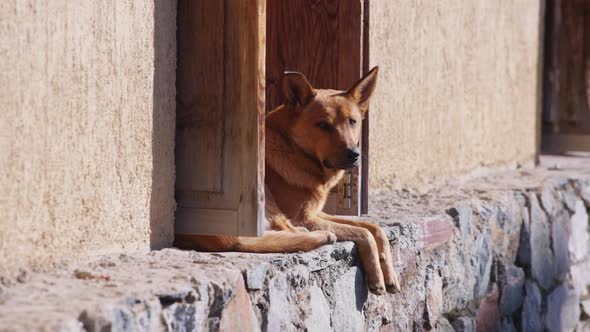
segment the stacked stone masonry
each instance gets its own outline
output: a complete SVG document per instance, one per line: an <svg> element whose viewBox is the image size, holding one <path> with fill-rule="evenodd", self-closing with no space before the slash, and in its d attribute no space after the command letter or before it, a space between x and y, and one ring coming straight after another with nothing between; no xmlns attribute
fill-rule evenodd
<svg viewBox="0 0 590 332"><path fill-rule="evenodd" d="M0 331L22 330L99 331L217 331L495 331L590 331L590 261L588 209L590 205L590 164L584 163L578 168L514 170L463 181L424 193L405 191L381 191L371 196L372 214L364 218L380 223L390 236L396 267L402 281L402 293L378 297L368 293L354 245L349 242L338 243L307 253L285 254L206 253L170 249L97 257L73 263L55 271L35 272L23 271L17 279L4 278L0 284Z"/></svg>

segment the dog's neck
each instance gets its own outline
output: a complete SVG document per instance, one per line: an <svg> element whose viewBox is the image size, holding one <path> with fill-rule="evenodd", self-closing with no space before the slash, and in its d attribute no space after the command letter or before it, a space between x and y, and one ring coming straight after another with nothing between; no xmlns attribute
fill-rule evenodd
<svg viewBox="0 0 590 332"><path fill-rule="evenodd" d="M316 190L322 187L328 190L338 183L345 171L334 169L328 169L315 157L307 153L296 144L290 137L291 127L295 120L296 114L287 106L283 105L270 112L266 118L266 166L269 167L291 185L309 189Z"/></svg>

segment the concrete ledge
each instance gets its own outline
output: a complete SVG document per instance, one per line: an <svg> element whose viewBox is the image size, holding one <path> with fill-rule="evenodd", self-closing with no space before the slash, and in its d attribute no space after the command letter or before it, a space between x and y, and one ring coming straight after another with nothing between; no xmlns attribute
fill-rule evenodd
<svg viewBox="0 0 590 332"><path fill-rule="evenodd" d="M261 255L237 253L212 254L166 249L158 251L95 257L52 272L23 272L17 280L2 280L0 291L0 330L127 331L259 330L270 331L354 331L359 330L380 331L474 331L477 326L484 330L524 330L544 327L552 331L566 331L589 326L590 304L590 259L587 210L590 205L590 164L584 162L577 168L507 171L451 185L423 194L405 191L383 191L372 196L373 211L366 219L381 223L391 238L396 268L402 280L402 293L380 297L368 294L353 244L347 242L321 248L311 253Z"/></svg>

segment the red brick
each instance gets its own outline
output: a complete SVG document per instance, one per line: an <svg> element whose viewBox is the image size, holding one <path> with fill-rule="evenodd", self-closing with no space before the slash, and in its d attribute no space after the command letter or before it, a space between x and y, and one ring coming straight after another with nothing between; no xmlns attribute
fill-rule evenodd
<svg viewBox="0 0 590 332"><path fill-rule="evenodd" d="M500 316L498 304L499 294L498 287L494 284L491 292L481 301L476 317L476 328L477 332L498 331L500 326Z"/></svg>
<svg viewBox="0 0 590 332"><path fill-rule="evenodd" d="M441 217L435 218L422 220L421 225L422 234L421 241L424 248L433 249L444 244L452 238L453 234L453 228L452 224L449 219Z"/></svg>
<svg viewBox="0 0 590 332"><path fill-rule="evenodd" d="M223 309L220 322L219 329L220 332L242 331L246 332L251 331L259 331L260 329L257 318L253 310L249 295L246 290L243 278L241 276L236 280L235 292L233 298L229 300Z"/></svg>

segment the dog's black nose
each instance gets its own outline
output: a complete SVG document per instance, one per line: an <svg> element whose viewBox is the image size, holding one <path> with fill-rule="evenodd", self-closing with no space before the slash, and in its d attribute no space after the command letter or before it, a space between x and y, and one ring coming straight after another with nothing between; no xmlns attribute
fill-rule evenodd
<svg viewBox="0 0 590 332"><path fill-rule="evenodd" d="M360 155L360 154L359 150L355 148L356 149L347 149L346 154L347 159L352 161L356 161Z"/></svg>

